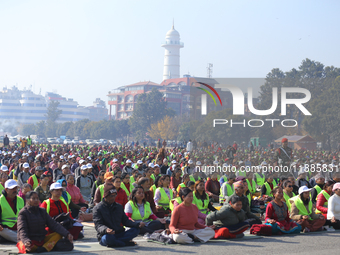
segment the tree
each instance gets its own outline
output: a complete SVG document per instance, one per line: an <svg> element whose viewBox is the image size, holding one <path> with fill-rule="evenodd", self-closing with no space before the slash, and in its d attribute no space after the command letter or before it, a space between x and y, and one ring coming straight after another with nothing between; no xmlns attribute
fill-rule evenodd
<svg viewBox="0 0 340 255"><path fill-rule="evenodd" d="M58 110L58 107L60 103L57 101L50 101L48 106L47 109L47 119L46 136L48 137L52 137L56 136L57 126L56 120L57 120L62 112L62 110Z"/></svg>
<svg viewBox="0 0 340 255"><path fill-rule="evenodd" d="M45 135L46 129L46 125L45 121L41 121L37 123L36 124L36 135L38 135L40 137L44 137Z"/></svg>
<svg viewBox="0 0 340 255"><path fill-rule="evenodd" d="M122 138L126 136L131 133L130 130L130 125L128 124L128 120L117 120L114 122L114 126L116 131L116 138Z"/></svg>
<svg viewBox="0 0 340 255"><path fill-rule="evenodd" d="M19 134L24 135L26 136L31 135L36 133L36 125L34 124L21 124L18 129Z"/></svg>
<svg viewBox="0 0 340 255"><path fill-rule="evenodd" d="M178 126L174 119L168 116L164 116L166 117L160 121L156 123L151 124L151 128L148 129L149 133L149 136L154 139L158 139L159 138L167 140L172 140L176 138L177 138L178 132Z"/></svg>
<svg viewBox="0 0 340 255"><path fill-rule="evenodd" d="M135 133L137 139L140 139L146 136L147 131L151 124L156 123L162 119L167 115L170 117L174 117L174 111L171 109L167 109L167 105L162 93L155 88L154 87L150 93L144 93L138 96L137 103L135 107L132 115L129 120L129 124L132 132Z"/></svg>

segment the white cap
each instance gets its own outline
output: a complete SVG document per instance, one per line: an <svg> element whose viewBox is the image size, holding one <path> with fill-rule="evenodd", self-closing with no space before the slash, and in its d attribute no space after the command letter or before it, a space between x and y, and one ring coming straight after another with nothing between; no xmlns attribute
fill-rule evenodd
<svg viewBox="0 0 340 255"><path fill-rule="evenodd" d="M41 154L37 154L36 157L36 158L41 157Z"/></svg>
<svg viewBox="0 0 340 255"><path fill-rule="evenodd" d="M154 168L155 167L153 163L152 162L148 164L149 167Z"/></svg>
<svg viewBox="0 0 340 255"><path fill-rule="evenodd" d="M2 154L6 156L7 154L7 152L5 152Z"/></svg>
<svg viewBox="0 0 340 255"><path fill-rule="evenodd" d="M73 155L70 157L73 158L77 156Z"/></svg>
<svg viewBox="0 0 340 255"><path fill-rule="evenodd" d="M13 152L17 154L19 152L16 150Z"/></svg>
<svg viewBox="0 0 340 255"><path fill-rule="evenodd" d="M62 169L69 168L69 165L64 165L63 164Z"/></svg>
<svg viewBox="0 0 340 255"><path fill-rule="evenodd" d="M118 159L115 158L111 161L115 162L118 162Z"/></svg>
<svg viewBox="0 0 340 255"><path fill-rule="evenodd" d="M50 188L50 192L52 190L60 189L65 190L65 188L63 188L61 184L58 182L51 184Z"/></svg>
<svg viewBox="0 0 340 255"><path fill-rule="evenodd" d="M173 164L177 164L176 160L172 160L171 164L172 163Z"/></svg>
<svg viewBox="0 0 340 255"><path fill-rule="evenodd" d="M6 181L5 184L5 188L12 189L16 187L18 187L18 185L16 181L12 179L10 179Z"/></svg>
<svg viewBox="0 0 340 255"><path fill-rule="evenodd" d="M1 171L9 171L7 166L6 165L2 165L1 167Z"/></svg>
<svg viewBox="0 0 340 255"><path fill-rule="evenodd" d="M70 156L69 154L68 159L72 158L71 154Z"/></svg>
<svg viewBox="0 0 340 255"><path fill-rule="evenodd" d="M55 156L55 154L53 154L52 153L51 158L54 158Z"/></svg>
<svg viewBox="0 0 340 255"><path fill-rule="evenodd" d="M125 161L127 162L125 163L131 163L133 162L129 159Z"/></svg>
<svg viewBox="0 0 340 255"><path fill-rule="evenodd" d="M239 161L239 164L242 164L243 162L244 161Z"/></svg>
<svg viewBox="0 0 340 255"><path fill-rule="evenodd" d="M298 191L299 195L305 192L308 192L312 190L313 189L309 189L307 186L304 186L300 187Z"/></svg>
<svg viewBox="0 0 340 255"><path fill-rule="evenodd" d="M188 164L193 164L193 160L190 159L188 162Z"/></svg>
<svg viewBox="0 0 340 255"><path fill-rule="evenodd" d="M27 162L23 164L23 168L29 168L30 167L28 163Z"/></svg>
<svg viewBox="0 0 340 255"><path fill-rule="evenodd" d="M89 160L91 160L91 157L89 156L86 158ZM74 155L73 154L73 156L74 156Z"/></svg>
<svg viewBox="0 0 340 255"><path fill-rule="evenodd" d="M157 164L155 164L154 167L159 167L159 165Z"/></svg>
<svg viewBox="0 0 340 255"><path fill-rule="evenodd" d="M16 156L16 154L14 153L12 153L12 157Z"/></svg>
<svg viewBox="0 0 340 255"><path fill-rule="evenodd" d="M88 166L87 168L87 165L83 165L82 167L81 165L81 170L87 170Z"/></svg>
<svg viewBox="0 0 340 255"><path fill-rule="evenodd" d="M31 149L30 151L29 149L28 153L32 153Z"/></svg>
<svg viewBox="0 0 340 255"><path fill-rule="evenodd" d="M202 165L200 161L198 161L197 160L196 165Z"/></svg>
<svg viewBox="0 0 340 255"><path fill-rule="evenodd" d="M61 154L60 159L64 159L64 156L62 155Z"/></svg>
<svg viewBox="0 0 340 255"><path fill-rule="evenodd" d="M90 163L89 162L86 166L88 167L86 168L93 168L92 164Z"/></svg>
<svg viewBox="0 0 340 255"><path fill-rule="evenodd" d="M86 161L82 159L78 161L80 162L78 163L82 164Z"/></svg>
<svg viewBox="0 0 340 255"><path fill-rule="evenodd" d="M143 161L142 160L138 160L137 163L138 164L143 164Z"/></svg>

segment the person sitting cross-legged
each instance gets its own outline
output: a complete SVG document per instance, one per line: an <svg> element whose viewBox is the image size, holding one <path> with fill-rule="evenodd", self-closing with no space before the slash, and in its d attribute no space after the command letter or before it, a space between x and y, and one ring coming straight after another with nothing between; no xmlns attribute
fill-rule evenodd
<svg viewBox="0 0 340 255"><path fill-rule="evenodd" d="M117 189L111 184L107 183L104 187L104 193L103 200L94 207L93 212L93 219L97 233L97 237L101 245L111 247L115 247L132 246L137 244L131 240L139 234L141 228L145 226L145 222L134 222L130 220L124 212L123 206L115 202L117 194ZM125 232L124 226L131 228Z"/></svg>

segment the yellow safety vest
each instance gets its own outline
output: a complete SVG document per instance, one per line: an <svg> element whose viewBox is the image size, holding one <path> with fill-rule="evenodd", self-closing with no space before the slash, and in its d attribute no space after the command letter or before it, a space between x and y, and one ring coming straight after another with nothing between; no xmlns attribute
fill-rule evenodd
<svg viewBox="0 0 340 255"><path fill-rule="evenodd" d="M4 188L2 184L0 182L0 191L1 193L3 189L4 191Z"/></svg>
<svg viewBox="0 0 340 255"><path fill-rule="evenodd" d="M178 204L181 204L182 202L182 201L180 197L176 197L176 198L171 200L170 203L170 210L173 211L174 209L174 201L177 201Z"/></svg>
<svg viewBox="0 0 340 255"><path fill-rule="evenodd" d="M99 187L100 192L101 196L101 201L103 199L104 193L104 184L101 184Z"/></svg>
<svg viewBox="0 0 340 255"><path fill-rule="evenodd" d="M158 202L158 205L162 206L165 210L169 209L170 205L170 201L172 198L173 200L173 193L171 189L169 189L170 193L170 199L169 198L165 191L163 187L158 187L160 188L157 188L158 191L159 189L161 194L161 198Z"/></svg>
<svg viewBox="0 0 340 255"><path fill-rule="evenodd" d="M46 211L49 215L50 209L51 204L50 199L48 199L44 201L46 204L47 206ZM69 207L67 202L66 204L66 200L65 202L64 198L60 197L60 201L62 201L65 205L67 208L67 212L69 212Z"/></svg>
<svg viewBox="0 0 340 255"><path fill-rule="evenodd" d="M291 202L288 200L292 199L287 195L289 194L286 194L283 190L283 196L286 202L287 208L288 206L288 210L290 213L291 207ZM297 196L292 192L293 193L293 197Z"/></svg>
<svg viewBox="0 0 340 255"><path fill-rule="evenodd" d="M155 184L150 187L150 191L153 191L153 196L155 196L155 193L157 188Z"/></svg>
<svg viewBox="0 0 340 255"><path fill-rule="evenodd" d="M290 199L290 203L294 202L296 206L299 211L299 215L308 216L311 221L313 219L309 216L312 214L313 206L311 200L309 202L308 209L309 213L308 213L306 208L303 202L299 196L296 196Z"/></svg>
<svg viewBox="0 0 340 255"><path fill-rule="evenodd" d="M154 182L156 177L154 174L153 174L149 177L153 179ZM161 176L161 174L157 175L160 176Z"/></svg>
<svg viewBox="0 0 340 255"><path fill-rule="evenodd" d="M266 188L266 195L271 196L272 198L273 195L271 193L272 190L268 182L265 182L264 184ZM274 184L273 182L273 187L275 187Z"/></svg>
<svg viewBox="0 0 340 255"><path fill-rule="evenodd" d="M33 180L33 191L37 186L38 188L39 183L37 179L37 177L35 174L31 176Z"/></svg>
<svg viewBox="0 0 340 255"><path fill-rule="evenodd" d="M251 182L247 179L246 179L248 186L248 190L249 188L250 193L252 193L252 194L256 192L256 184L254 180L252 178L252 184L249 183Z"/></svg>
<svg viewBox="0 0 340 255"><path fill-rule="evenodd" d="M328 208L328 199L329 201L330 195L324 190L322 190L318 196L319 197L322 193L324 196L327 201L327 202L325 202L323 206L327 208ZM316 208L315 213L319 214L322 214L322 212L317 209Z"/></svg>
<svg viewBox="0 0 340 255"><path fill-rule="evenodd" d="M177 189L177 193L179 193L180 189L180 188L184 188L187 186L183 183L182 183L178 185Z"/></svg>
<svg viewBox="0 0 340 255"><path fill-rule="evenodd" d="M24 201L21 197L17 196L16 199L16 205L17 211L15 215L14 212L10 205L9 204L5 196L3 195L2 194L0 198L1 210L1 224L9 227L12 228L17 222L18 215L20 211L24 206Z"/></svg>
<svg viewBox="0 0 340 255"><path fill-rule="evenodd" d="M317 196L322 190L321 187L318 185L316 185L312 188L315 188L317 192Z"/></svg>
<svg viewBox="0 0 340 255"><path fill-rule="evenodd" d="M196 182L195 178L191 175L190 176L190 181ZM198 180L200 180L201 179L198 175Z"/></svg>
<svg viewBox="0 0 340 255"><path fill-rule="evenodd" d="M265 181L265 177L261 177L260 174L256 173L255 172L256 180L257 185L262 186L263 186L263 185Z"/></svg>
<svg viewBox="0 0 340 255"><path fill-rule="evenodd" d="M230 184L226 182L224 183L223 183L220 189L219 202L221 204L223 204L224 203L226 199L225 200L225 196L230 196L234 193L234 189L232 184L231 186ZM227 194L224 194L223 196L222 189L222 188L224 184L227 186Z"/></svg>
<svg viewBox="0 0 340 255"><path fill-rule="evenodd" d="M209 197L207 193L206 194L206 198L203 202L202 200L197 198L195 194L195 192L193 192L193 204L194 204L198 207L199 211L203 213L204 214L208 214Z"/></svg>
<svg viewBox="0 0 340 255"><path fill-rule="evenodd" d="M130 182L130 189L129 191L123 182L121 182L121 187L126 193L128 197L129 197L129 196L133 189L133 186Z"/></svg>
<svg viewBox="0 0 340 255"><path fill-rule="evenodd" d="M142 217L138 208L133 202L133 201L130 200L129 202L131 206L133 211L131 217L134 221L139 221L141 220L145 222L146 221L152 221L149 218L152 213L152 211L149 202L146 202L144 205L144 216Z"/></svg>

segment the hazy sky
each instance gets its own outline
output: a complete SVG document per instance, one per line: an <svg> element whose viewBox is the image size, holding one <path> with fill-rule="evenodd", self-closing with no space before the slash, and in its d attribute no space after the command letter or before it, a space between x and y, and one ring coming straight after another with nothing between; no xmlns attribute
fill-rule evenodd
<svg viewBox="0 0 340 255"><path fill-rule="evenodd" d="M55 91L66 97L75 98L81 105L90 106L95 98L99 97L107 102L107 93L114 88L146 80L160 83L162 79L164 50L161 45L166 33L171 28L173 17L175 21L175 29L179 31L184 46L181 50L181 76L189 72L193 75L206 77L207 63L213 63L213 77L263 77L273 68L277 67L285 71L298 67L303 59L308 58L319 61L326 65L340 66L339 42L340 6L339 1L276 1L244 0L224 1L180 0L164 1L158 0L150 1L146 0L132 1L97 0L93 1L53 0L32 1L26 0L1 0L0 5L0 87L16 85L20 88L28 87L32 84L35 92Z"/></svg>

